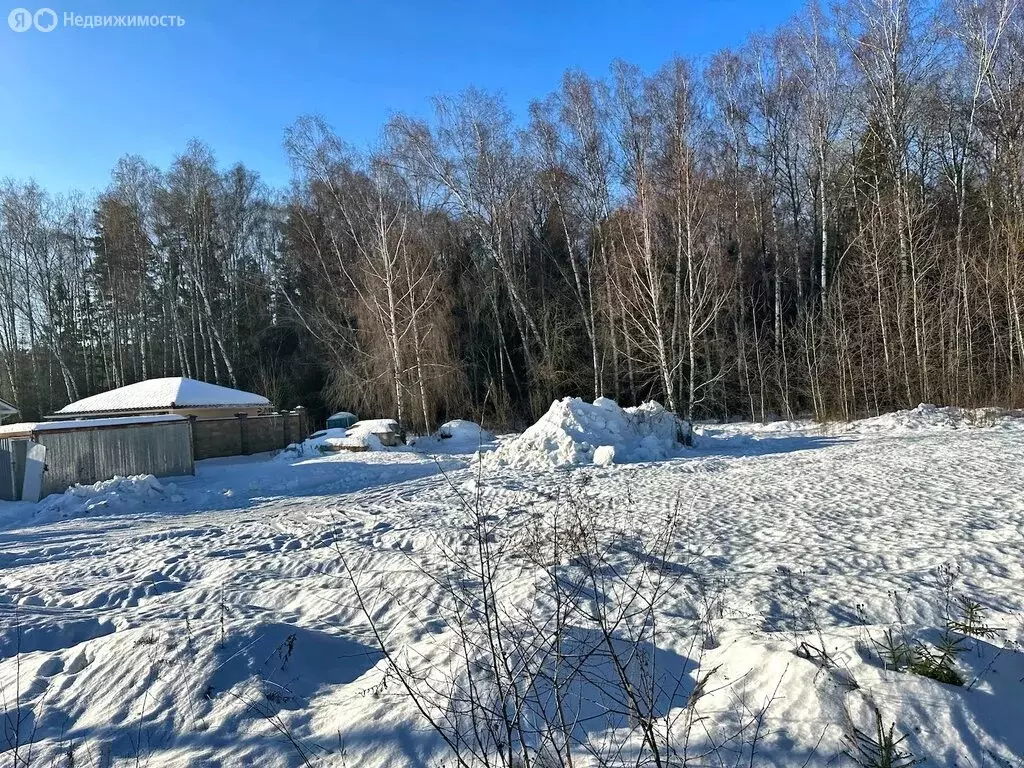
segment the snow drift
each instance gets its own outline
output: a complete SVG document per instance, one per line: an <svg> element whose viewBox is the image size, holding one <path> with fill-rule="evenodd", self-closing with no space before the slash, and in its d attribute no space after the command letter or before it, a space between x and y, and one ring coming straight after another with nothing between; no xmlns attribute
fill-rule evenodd
<svg viewBox="0 0 1024 768"><path fill-rule="evenodd" d="M924 430L973 428L994 426L1011 427L1019 427L1022 423L1019 413L1008 412L993 408L967 409L923 403L912 409L899 411L853 422L850 429L859 432L894 434Z"/></svg>
<svg viewBox="0 0 1024 768"><path fill-rule="evenodd" d="M1024 430L1024 412L990 407L971 409L922 403L916 407L851 421L819 422L809 419L750 423L738 422L722 424L709 423L698 426L701 436L711 439L723 447L727 445L733 450L778 438L795 439L810 436L875 436L884 438L901 435L981 429Z"/></svg>
<svg viewBox="0 0 1024 768"><path fill-rule="evenodd" d="M150 474L119 477L87 485L75 485L63 493L49 496L40 502L36 517L44 519L64 519L82 516L100 510L128 509L135 512L144 503L166 499L177 500L181 497L173 493L177 488L172 484L164 484Z"/></svg>
<svg viewBox="0 0 1024 768"><path fill-rule="evenodd" d="M598 398L592 405L578 398L565 398L554 403L540 420L517 437L503 444L486 459L491 465L541 468L593 464L606 466L610 464L661 460L677 456L690 438L690 425L654 401L623 409L609 398Z"/></svg>

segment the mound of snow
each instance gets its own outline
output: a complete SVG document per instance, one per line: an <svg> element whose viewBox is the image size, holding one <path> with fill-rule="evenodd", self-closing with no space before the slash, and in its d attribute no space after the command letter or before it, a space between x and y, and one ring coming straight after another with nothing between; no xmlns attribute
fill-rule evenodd
<svg viewBox="0 0 1024 768"><path fill-rule="evenodd" d="M68 489L62 494L55 494L47 497L40 502L37 512L37 517L56 519L76 517L98 510L132 507L148 502L161 499L180 500L179 496L168 496L168 491L174 491L173 483L166 486L150 474L124 477L118 475L111 479L88 485L76 485Z"/></svg>
<svg viewBox="0 0 1024 768"><path fill-rule="evenodd" d="M566 398L555 402L540 420L517 437L502 445L486 460L498 466L533 467L556 467L591 464L607 465L614 462L635 462L663 460L678 455L690 433L690 425L653 401L634 407L624 409L608 398L598 398L592 405L578 398Z"/></svg>
<svg viewBox="0 0 1024 768"><path fill-rule="evenodd" d="M915 409L903 410L857 421L853 426L858 431L902 432L923 429L946 428L956 428L962 420L962 415L959 409L948 407L938 407L932 404L920 404Z"/></svg>
<svg viewBox="0 0 1024 768"><path fill-rule="evenodd" d="M919 404L916 408L899 411L853 422L851 427L854 432L881 433L900 433L929 430L973 428L993 426L1018 427L1022 425L1019 414L992 409L964 409L947 406L940 407L933 404Z"/></svg>

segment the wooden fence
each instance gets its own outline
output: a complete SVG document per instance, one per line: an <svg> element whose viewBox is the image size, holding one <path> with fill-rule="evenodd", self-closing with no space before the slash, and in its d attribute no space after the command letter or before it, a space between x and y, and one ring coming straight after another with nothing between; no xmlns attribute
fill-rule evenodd
<svg viewBox="0 0 1024 768"><path fill-rule="evenodd" d="M43 476L42 495L61 492L76 484L89 484L119 476L150 474L157 476L175 476L195 473L189 422L184 418L164 417L160 420L143 420L133 423L126 419L116 419L42 424L31 436L34 441L46 447L46 470Z"/></svg>
<svg viewBox="0 0 1024 768"><path fill-rule="evenodd" d="M194 461L202 459L269 452L303 440L309 435L306 411L302 407L290 412L250 417L242 416L201 420L172 416L103 419L46 423L32 426L20 439L0 440L0 499L21 499L26 447L36 443L45 446L45 470L42 483L42 496L61 492L76 484L89 484L119 476L150 474L158 477L194 474Z"/></svg>
<svg viewBox="0 0 1024 768"><path fill-rule="evenodd" d="M194 458L198 460L218 457L255 454L286 448L289 444L300 442L308 436L308 421L305 409L301 407L289 412L258 416L239 416L227 418L192 420L192 441Z"/></svg>

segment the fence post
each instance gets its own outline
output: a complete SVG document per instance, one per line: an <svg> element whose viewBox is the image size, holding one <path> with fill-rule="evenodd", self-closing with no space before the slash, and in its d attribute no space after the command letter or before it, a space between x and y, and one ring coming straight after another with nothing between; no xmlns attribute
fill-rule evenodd
<svg viewBox="0 0 1024 768"><path fill-rule="evenodd" d="M187 421L186 424L188 431L188 435L189 455L188 459L190 468L189 474L195 476L195 436L194 432L195 416L190 416Z"/></svg>
<svg viewBox="0 0 1024 768"><path fill-rule="evenodd" d="M97 482L98 478L97 463L97 455L98 451L96 430L86 430L89 438L89 452L86 454L88 458L87 473L84 484L91 484ZM82 479L76 479L76 482L82 482Z"/></svg>
<svg viewBox="0 0 1024 768"><path fill-rule="evenodd" d="M297 421L298 433L298 440L295 442L302 442L308 437L307 426L307 420L306 407L299 405L295 407L294 411L298 417Z"/></svg>
<svg viewBox="0 0 1024 768"><path fill-rule="evenodd" d="M187 417L189 424L189 431L193 461L197 460L195 456L199 455L198 444L198 439L196 427L196 423L197 419L196 415L192 414Z"/></svg>
<svg viewBox="0 0 1024 768"><path fill-rule="evenodd" d="M249 455L249 449L247 415L246 413L238 413L237 415L239 422L239 431L240 437L239 442L241 455Z"/></svg>

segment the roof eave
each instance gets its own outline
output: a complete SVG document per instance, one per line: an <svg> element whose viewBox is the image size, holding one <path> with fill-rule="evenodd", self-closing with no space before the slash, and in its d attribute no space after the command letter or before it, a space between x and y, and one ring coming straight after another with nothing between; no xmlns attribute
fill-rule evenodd
<svg viewBox="0 0 1024 768"><path fill-rule="evenodd" d="M58 420L89 417L100 417L120 415L133 415L149 413L167 413L172 414L179 411L221 410L234 409L238 410L256 408L267 408L271 407L269 403L253 403L251 404L218 404L187 406L170 406L96 410L88 411L62 411L45 416L45 420Z"/></svg>

